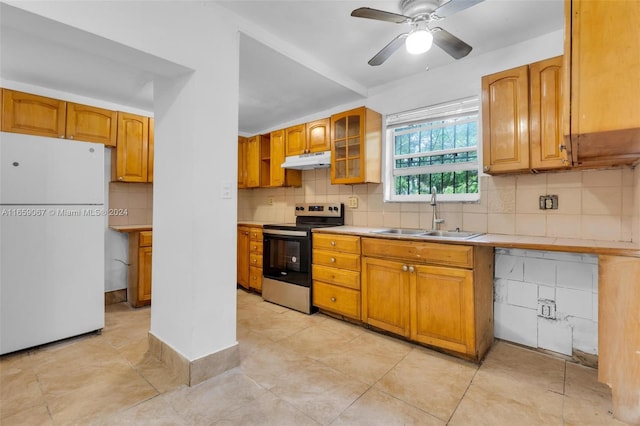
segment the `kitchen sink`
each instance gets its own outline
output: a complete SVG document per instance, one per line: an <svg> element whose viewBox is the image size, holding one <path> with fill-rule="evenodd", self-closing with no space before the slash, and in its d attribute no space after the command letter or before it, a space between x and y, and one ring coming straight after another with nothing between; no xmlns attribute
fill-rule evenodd
<svg viewBox="0 0 640 426"><path fill-rule="evenodd" d="M411 236L418 237L442 238L459 239L469 239L482 234L482 233L454 230L455 231L432 230L428 230L405 228L389 228L385 229L372 231L372 233L383 235Z"/></svg>
<svg viewBox="0 0 640 426"><path fill-rule="evenodd" d="M426 231L423 235L433 237L451 238L468 239L482 234L480 233L464 231L447 231L433 230L431 231Z"/></svg>
<svg viewBox="0 0 640 426"><path fill-rule="evenodd" d="M392 229L387 229L372 231L374 233L390 235L410 235L412 236L425 234L427 231L420 229L398 228L390 228Z"/></svg>

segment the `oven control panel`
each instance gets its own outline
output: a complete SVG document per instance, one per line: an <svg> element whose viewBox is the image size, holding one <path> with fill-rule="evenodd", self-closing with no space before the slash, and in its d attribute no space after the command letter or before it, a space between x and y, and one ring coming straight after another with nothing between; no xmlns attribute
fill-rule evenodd
<svg viewBox="0 0 640 426"><path fill-rule="evenodd" d="M343 213L344 205L340 203L318 203L310 204L304 203L300 203L295 205L295 215L298 216L330 217L341 217Z"/></svg>

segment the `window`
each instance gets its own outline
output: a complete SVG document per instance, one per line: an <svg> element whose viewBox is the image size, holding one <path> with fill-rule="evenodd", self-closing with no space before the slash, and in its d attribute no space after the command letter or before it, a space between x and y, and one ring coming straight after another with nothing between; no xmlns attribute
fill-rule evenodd
<svg viewBox="0 0 640 426"><path fill-rule="evenodd" d="M389 115L386 119L387 129L385 196L386 201L430 201L432 187L436 188L439 201L479 201L478 123L479 97L474 97L437 105L412 111Z"/></svg>

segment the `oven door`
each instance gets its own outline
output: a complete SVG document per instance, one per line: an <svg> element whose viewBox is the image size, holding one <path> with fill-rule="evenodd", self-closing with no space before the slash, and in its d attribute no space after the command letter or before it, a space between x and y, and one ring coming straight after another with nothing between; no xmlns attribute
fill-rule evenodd
<svg viewBox="0 0 640 426"><path fill-rule="evenodd" d="M311 287L311 276L310 272L311 264L311 247L309 233L303 230L266 229L263 229L263 273L264 277L297 285L307 287Z"/></svg>

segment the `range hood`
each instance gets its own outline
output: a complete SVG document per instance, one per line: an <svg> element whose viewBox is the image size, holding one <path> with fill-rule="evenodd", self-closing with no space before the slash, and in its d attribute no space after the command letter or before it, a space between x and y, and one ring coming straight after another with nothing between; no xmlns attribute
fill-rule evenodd
<svg viewBox="0 0 640 426"><path fill-rule="evenodd" d="M307 170L319 168L328 168L331 164L331 151L324 151L315 153L305 154L294 156L289 156L285 158L285 162L281 164L281 167L290 169Z"/></svg>

